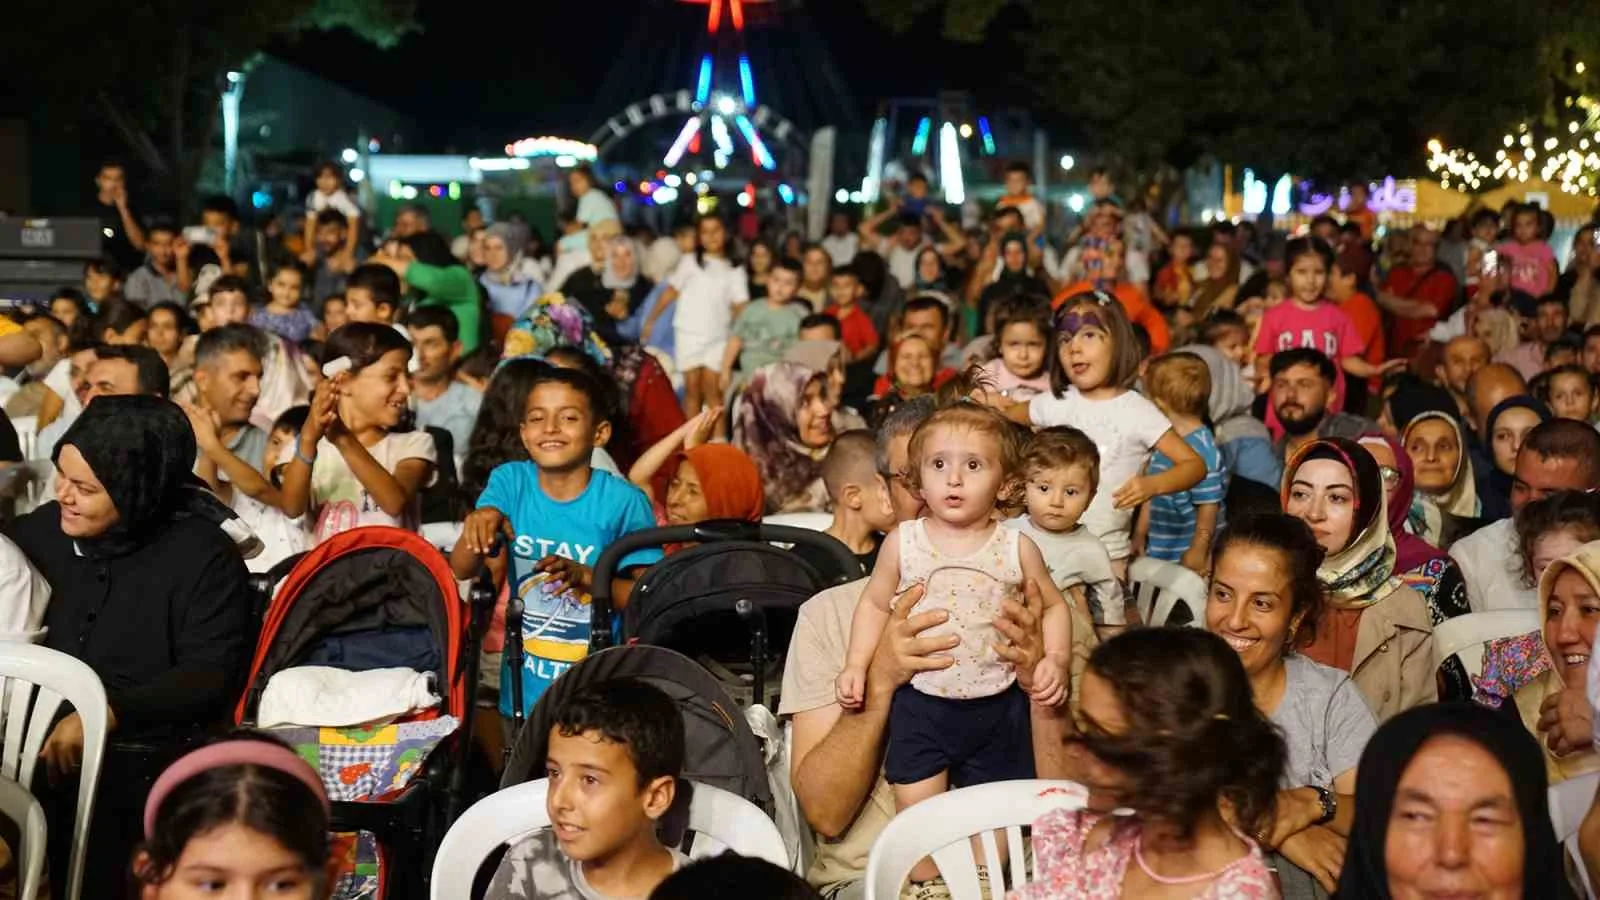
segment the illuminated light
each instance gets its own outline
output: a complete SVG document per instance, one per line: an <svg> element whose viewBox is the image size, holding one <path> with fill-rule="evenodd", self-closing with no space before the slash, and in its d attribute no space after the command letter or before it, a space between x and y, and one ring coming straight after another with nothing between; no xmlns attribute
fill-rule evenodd
<svg viewBox="0 0 1600 900"><path fill-rule="evenodd" d="M1575 62L1575 72L1580 75L1585 73L1586 69L1586 64L1581 61Z"/></svg>
<svg viewBox="0 0 1600 900"><path fill-rule="evenodd" d="M780 184L777 188L777 192L781 201L788 205L792 205L795 201L795 194L792 188L786 184Z"/></svg>
<svg viewBox="0 0 1600 900"><path fill-rule="evenodd" d="M740 131L751 148L753 157L756 163L766 169L771 170L776 168L775 161L753 124L747 116L740 114L735 121Z"/></svg>
<svg viewBox="0 0 1600 900"><path fill-rule="evenodd" d="M1548 137L1544 143L1544 150L1549 151L1554 150L1558 144L1557 139Z"/></svg>
<svg viewBox="0 0 1600 900"><path fill-rule="evenodd" d="M669 149L663 160L664 164L670 168L676 166L689 146L691 139L697 137L701 126L701 120L697 116L686 121L681 131Z"/></svg>
<svg viewBox="0 0 1600 900"><path fill-rule="evenodd" d="M737 112L738 106L736 101L732 96L726 95L722 95L717 99L716 104L717 111L725 116L732 116Z"/></svg>
<svg viewBox="0 0 1600 900"><path fill-rule="evenodd" d="M992 132L987 117L981 116L978 119L978 126L983 140L984 152L988 155L994 155L996 152L996 147Z"/></svg>
<svg viewBox="0 0 1600 900"><path fill-rule="evenodd" d="M665 205L673 202L677 200L680 192L674 187L663 186L655 190L651 195L652 202L658 205Z"/></svg>
<svg viewBox="0 0 1600 900"><path fill-rule="evenodd" d="M1281 216L1289 214L1292 208L1292 192L1293 186L1292 179L1287 175L1282 175L1275 186L1272 195L1271 208L1274 215Z"/></svg>
<svg viewBox="0 0 1600 900"><path fill-rule="evenodd" d="M1069 171L1073 169L1075 165L1075 160L1073 156L1069 154L1061 157L1059 161L1060 168L1064 171Z"/></svg>
<svg viewBox="0 0 1600 900"><path fill-rule="evenodd" d="M364 180L366 173L361 168L352 168L349 173L349 176L352 182L359 184Z"/></svg>
<svg viewBox="0 0 1600 900"><path fill-rule="evenodd" d="M1504 145L1509 148L1513 145L1514 140L1512 136L1508 134L1509 135L1504 136L1503 141Z"/></svg>
<svg viewBox="0 0 1600 900"><path fill-rule="evenodd" d="M1523 154L1526 160L1531 160L1535 158L1535 151L1530 147L1524 150Z"/></svg>
<svg viewBox="0 0 1600 900"><path fill-rule="evenodd" d="M698 179L698 175L693 172L689 172L684 176L684 180L687 184L692 186L695 185Z"/></svg>
<svg viewBox="0 0 1600 900"><path fill-rule="evenodd" d="M375 138L369 140L367 149L369 153L377 153L381 150L381 145L379 140Z"/></svg>
<svg viewBox="0 0 1600 900"><path fill-rule="evenodd" d="M641 182L638 187L639 192L644 195L650 195L655 189L654 185L649 182Z"/></svg>
<svg viewBox="0 0 1600 900"><path fill-rule="evenodd" d="M919 120L914 136L911 149L912 154L919 157L925 154L931 132L931 118L924 117Z"/></svg>
<svg viewBox="0 0 1600 900"><path fill-rule="evenodd" d="M403 196L403 191L404 187L400 181L389 181L388 191L389 195L392 199L401 199Z"/></svg>
<svg viewBox="0 0 1600 900"><path fill-rule="evenodd" d="M428 188L429 195L438 198L444 197L445 192L444 186L439 185L433 185Z"/></svg>
<svg viewBox="0 0 1600 900"><path fill-rule="evenodd" d="M699 154L701 151L701 133L697 132L690 141L689 148L689 152L692 154Z"/></svg>
<svg viewBox="0 0 1600 900"><path fill-rule="evenodd" d="M731 155L733 148L731 136L727 126L726 120L720 117L713 117L711 121L711 131L714 141L714 145L718 153L725 156ZM719 168L724 164L719 164Z"/></svg>
<svg viewBox="0 0 1600 900"><path fill-rule="evenodd" d="M243 77L242 73L235 71L229 71L226 75L227 81L231 84L237 84L241 81Z"/></svg>
<svg viewBox="0 0 1600 900"><path fill-rule="evenodd" d="M1085 203L1083 196L1079 194L1071 194L1067 201L1067 205L1073 212L1077 213L1083 210Z"/></svg>
<svg viewBox="0 0 1600 900"><path fill-rule="evenodd" d="M681 183L682 179L676 174L667 174L663 180L664 184L669 187L678 187Z"/></svg>
<svg viewBox="0 0 1600 900"><path fill-rule="evenodd" d="M962 204L965 199L964 177L961 168L957 129L953 123L946 122L941 125L940 140L940 160L941 184L946 201L953 204Z"/></svg>
<svg viewBox="0 0 1600 900"><path fill-rule="evenodd" d="M709 0L709 10L707 28L708 33L714 34L719 30L722 12L722 4L721 0Z"/></svg>
<svg viewBox="0 0 1600 900"><path fill-rule="evenodd" d="M265 209L272 205L272 194L258 190L253 192L251 197L252 205L255 209Z"/></svg>
<svg viewBox="0 0 1600 900"><path fill-rule="evenodd" d="M879 196L885 159L888 124L886 118L877 118L873 125L869 140L867 171L862 181L861 193L874 203Z"/></svg>
<svg viewBox="0 0 1600 900"><path fill-rule="evenodd" d="M1526 133L1528 130L1528 126L1526 122L1518 124L1518 133Z"/></svg>
<svg viewBox="0 0 1600 900"><path fill-rule="evenodd" d="M1569 124L1569 133L1576 134L1580 129L1580 124L1577 122L1573 122Z"/></svg>
<svg viewBox="0 0 1600 900"><path fill-rule="evenodd" d="M1497 150L1496 157L1499 160L1503 160L1506 158L1506 154L1504 150Z"/></svg>
<svg viewBox="0 0 1600 900"><path fill-rule="evenodd" d="M409 200L416 199L418 192L414 186L407 185L402 188L402 198Z"/></svg>
<svg viewBox="0 0 1600 900"><path fill-rule="evenodd" d="M358 152L353 148L345 148L341 154L341 159L348 164L354 163L358 158Z"/></svg>
<svg viewBox="0 0 1600 900"><path fill-rule="evenodd" d="M860 191L856 192L852 192L849 196L849 200L853 203L860 204L866 201L865 200L864 195Z"/></svg>
<svg viewBox="0 0 1600 900"><path fill-rule="evenodd" d="M1519 140L1520 144L1525 147L1531 147L1533 142L1532 135L1524 133Z"/></svg>
<svg viewBox="0 0 1600 900"><path fill-rule="evenodd" d="M743 208L749 208L751 205L751 199L748 193L741 192L736 197L737 205Z"/></svg>
<svg viewBox="0 0 1600 900"><path fill-rule="evenodd" d="M614 182L614 187L615 191L620 193L627 191L627 184L623 181Z"/></svg>
<svg viewBox="0 0 1600 900"><path fill-rule="evenodd" d="M1427 144L1427 149L1432 153L1436 154L1441 153L1443 149L1442 144L1437 138L1430 140Z"/></svg>
<svg viewBox="0 0 1600 900"><path fill-rule="evenodd" d="M523 138L508 146L508 155L521 158L570 156L580 161L591 162L597 158L598 149L595 145L571 139L548 136Z"/></svg>
<svg viewBox="0 0 1600 900"><path fill-rule="evenodd" d="M851 198L851 193L842 187L836 190L834 198L836 202L843 204L849 202Z"/></svg>
<svg viewBox="0 0 1600 900"><path fill-rule="evenodd" d="M970 139L973 133L973 129L971 125L964 122L959 128L959 134L962 139Z"/></svg>
<svg viewBox="0 0 1600 900"><path fill-rule="evenodd" d="M703 180L695 186L695 192L700 195L705 195L709 193L711 185L709 180Z"/></svg>
<svg viewBox="0 0 1600 900"><path fill-rule="evenodd" d="M751 67L747 56L741 55L738 61L743 100L746 106L754 106L756 102L754 82Z"/></svg>
<svg viewBox="0 0 1600 900"><path fill-rule="evenodd" d="M701 215L708 215L715 211L718 201L716 197L702 194L696 201L696 206L697 212Z"/></svg>
<svg viewBox="0 0 1600 900"><path fill-rule="evenodd" d="M555 157L554 161L557 167L564 168L574 168L577 164L577 159L569 155L562 155Z"/></svg>
<svg viewBox="0 0 1600 900"><path fill-rule="evenodd" d="M469 167L479 171L496 171L527 170L532 166L529 160L524 158L481 158L471 157L468 161Z"/></svg>
<svg viewBox="0 0 1600 900"><path fill-rule="evenodd" d="M448 186L448 194L451 200L459 200L461 193L461 187L459 182L451 181Z"/></svg>
<svg viewBox="0 0 1600 900"><path fill-rule="evenodd" d="M729 0L731 16L731 20L736 31L743 29L744 23L742 5L742 0Z"/></svg>
<svg viewBox="0 0 1600 900"><path fill-rule="evenodd" d="M704 103L709 96L712 73L712 56L708 54L702 57L699 68L695 98L696 103ZM717 6L713 5L713 17Z"/></svg>

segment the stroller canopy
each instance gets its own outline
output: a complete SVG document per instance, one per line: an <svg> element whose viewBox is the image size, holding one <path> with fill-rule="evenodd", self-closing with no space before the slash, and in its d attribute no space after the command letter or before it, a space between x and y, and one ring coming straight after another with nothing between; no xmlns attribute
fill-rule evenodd
<svg viewBox="0 0 1600 900"><path fill-rule="evenodd" d="M774 803L759 742L731 698L708 672L682 654L660 647L637 645L611 648L587 657L561 676L538 701L520 734L500 784L507 787L543 776L549 731L557 709L575 692L585 686L614 679L631 678L645 681L667 693L680 708L685 728L686 754L683 778L723 788L749 800L771 815Z"/></svg>

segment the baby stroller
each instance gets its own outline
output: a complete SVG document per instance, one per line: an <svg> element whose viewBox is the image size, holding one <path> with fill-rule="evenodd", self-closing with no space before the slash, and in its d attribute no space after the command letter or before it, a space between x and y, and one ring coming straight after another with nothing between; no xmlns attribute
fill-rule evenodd
<svg viewBox="0 0 1600 900"><path fill-rule="evenodd" d="M337 535L295 560L268 603L244 694L236 707L236 723L256 725L264 692L275 675L298 666L315 665L359 671L400 666L431 676L438 702L381 723L348 722L348 727L292 727L274 730L319 770L333 800L333 831L352 836L338 846L346 862L334 896L369 898L426 896L424 874L431 870L431 856L446 828L463 806L472 722L469 705L474 687L480 629L465 622L454 576L440 553L417 534L389 527L362 527ZM474 620L484 621L493 599L474 590Z"/></svg>
<svg viewBox="0 0 1600 900"><path fill-rule="evenodd" d="M647 571L636 584L623 618L622 637L625 642L670 647L704 665L743 708L756 704L776 709L773 695L781 684L782 667L800 605L831 584L803 559L772 544L805 545L834 556L837 571L858 571L859 563L842 543L820 531L729 519L631 533L606 548L595 565L593 611L596 623L610 618L612 574L617 563L638 548L690 542L697 545L673 554ZM609 638L611 631L596 626L592 635Z"/></svg>

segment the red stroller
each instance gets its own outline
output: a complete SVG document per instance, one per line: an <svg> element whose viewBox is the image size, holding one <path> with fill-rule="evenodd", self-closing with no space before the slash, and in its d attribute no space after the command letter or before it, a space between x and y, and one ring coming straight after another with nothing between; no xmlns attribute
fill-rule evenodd
<svg viewBox="0 0 1600 900"><path fill-rule="evenodd" d="M426 897L425 879L440 838L464 804L466 766L471 746L472 702L481 629L468 626L453 574L439 551L417 534L389 527L364 527L336 535L294 561L267 605L246 688L234 714L237 724L255 725L263 694L272 676L297 666L316 664L356 670L397 665L432 674L441 702L391 721L359 727L292 728L278 732L318 769L335 801L333 813L334 832L358 835L344 847L351 855L336 897ZM404 660L383 659L403 645L411 654ZM350 665L327 661L330 646L336 649Z"/></svg>

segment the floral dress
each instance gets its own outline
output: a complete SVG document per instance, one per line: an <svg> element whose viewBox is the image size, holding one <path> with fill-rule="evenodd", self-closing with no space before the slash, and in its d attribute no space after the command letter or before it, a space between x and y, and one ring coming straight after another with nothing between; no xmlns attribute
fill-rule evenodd
<svg viewBox="0 0 1600 900"><path fill-rule="evenodd" d="M1128 867L1133 864L1141 830L1136 820L1115 823L1109 838L1098 849L1086 851L1085 842L1102 815L1091 811L1060 809L1046 814L1033 823L1032 840L1036 865L1036 881L1007 895L1009 900L1117 900L1123 896L1123 884ZM1250 841L1250 852L1220 872L1198 900L1277 900L1279 893L1259 848Z"/></svg>

